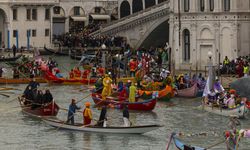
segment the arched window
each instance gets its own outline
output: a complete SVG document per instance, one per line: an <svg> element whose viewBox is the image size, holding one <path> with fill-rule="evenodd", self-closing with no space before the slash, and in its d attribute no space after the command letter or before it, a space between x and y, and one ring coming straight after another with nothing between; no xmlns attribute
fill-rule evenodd
<svg viewBox="0 0 250 150"><path fill-rule="evenodd" d="M155 5L155 0L145 0L145 8L147 8Z"/></svg>
<svg viewBox="0 0 250 150"><path fill-rule="evenodd" d="M143 5L142 0L133 0L132 5L133 10L132 8L133 11L131 12L135 13L140 11L143 10Z"/></svg>
<svg viewBox="0 0 250 150"><path fill-rule="evenodd" d="M205 0L200 0L200 11L203 12L204 12L205 8Z"/></svg>
<svg viewBox="0 0 250 150"><path fill-rule="evenodd" d="M128 1L123 1L120 6L120 18L126 17L126 16L130 15L130 5Z"/></svg>
<svg viewBox="0 0 250 150"><path fill-rule="evenodd" d="M230 0L224 0L224 6L223 4L224 8L224 11L230 11Z"/></svg>
<svg viewBox="0 0 250 150"><path fill-rule="evenodd" d="M183 59L186 63L187 62L190 60L190 33L188 29L185 29L183 32Z"/></svg>
<svg viewBox="0 0 250 150"><path fill-rule="evenodd" d="M162 3L163 2L167 0L158 0L158 3Z"/></svg>
<svg viewBox="0 0 250 150"><path fill-rule="evenodd" d="M190 5L190 1L188 0L184 0L184 6L183 4L184 8L184 12L189 12Z"/></svg>
<svg viewBox="0 0 250 150"><path fill-rule="evenodd" d="M209 0L209 5L210 11L214 11L214 0Z"/></svg>

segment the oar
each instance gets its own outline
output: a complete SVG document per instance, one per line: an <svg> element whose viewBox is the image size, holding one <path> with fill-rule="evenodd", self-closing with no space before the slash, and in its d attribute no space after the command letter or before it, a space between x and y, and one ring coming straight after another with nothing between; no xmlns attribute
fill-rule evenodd
<svg viewBox="0 0 250 150"><path fill-rule="evenodd" d="M0 93L0 95L7 97L11 97L10 96L6 94Z"/></svg>

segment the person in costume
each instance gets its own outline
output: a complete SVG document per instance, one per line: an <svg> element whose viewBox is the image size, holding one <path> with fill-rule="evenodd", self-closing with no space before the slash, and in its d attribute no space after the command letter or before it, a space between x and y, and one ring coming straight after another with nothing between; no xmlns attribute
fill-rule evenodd
<svg viewBox="0 0 250 150"><path fill-rule="evenodd" d="M106 97L111 95L112 90L111 83L112 85L112 80L107 73L106 75L105 73L105 76L103 80L103 85L104 87L102 91L102 96L103 100L106 100Z"/></svg>
<svg viewBox="0 0 250 150"><path fill-rule="evenodd" d="M91 124L92 118L92 112L90 108L91 103L90 102L86 102L85 105L85 109L83 111L83 119L84 117L83 123L84 125L88 125Z"/></svg>
<svg viewBox="0 0 250 150"><path fill-rule="evenodd" d="M129 88L129 102L131 103L135 102L135 99L137 90L135 85L134 84L133 82Z"/></svg>

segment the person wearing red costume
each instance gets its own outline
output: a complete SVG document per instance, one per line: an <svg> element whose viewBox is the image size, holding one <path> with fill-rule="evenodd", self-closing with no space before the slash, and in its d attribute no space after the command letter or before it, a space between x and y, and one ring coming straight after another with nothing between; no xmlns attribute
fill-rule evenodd
<svg viewBox="0 0 250 150"><path fill-rule="evenodd" d="M130 76L133 77L135 76L135 72L137 67L137 63L135 59L132 58L129 64L130 70Z"/></svg>

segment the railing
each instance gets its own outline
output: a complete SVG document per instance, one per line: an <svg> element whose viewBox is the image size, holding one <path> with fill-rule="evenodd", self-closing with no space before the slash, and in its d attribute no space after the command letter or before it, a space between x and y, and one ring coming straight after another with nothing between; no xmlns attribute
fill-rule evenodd
<svg viewBox="0 0 250 150"><path fill-rule="evenodd" d="M106 25L102 28L99 30L92 33L90 34L93 35L97 35L103 33L108 32L112 30L117 30L117 28L121 28L119 30L123 29L122 30L134 27L135 23L136 25L141 24L150 21L154 20L162 16L167 14L169 12L170 6L166 4L170 4L170 0L169 0L159 4L146 9L141 11L125 17L116 21L112 22L111 23ZM165 7L163 6L167 5L167 7ZM151 19L148 19L149 18Z"/></svg>

